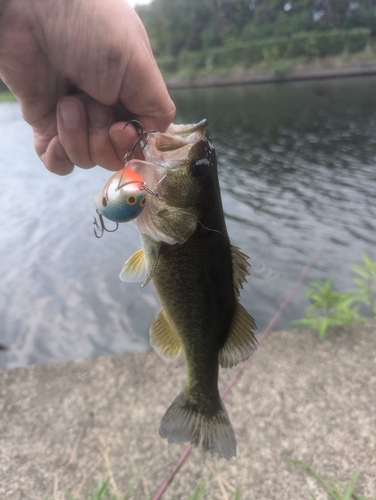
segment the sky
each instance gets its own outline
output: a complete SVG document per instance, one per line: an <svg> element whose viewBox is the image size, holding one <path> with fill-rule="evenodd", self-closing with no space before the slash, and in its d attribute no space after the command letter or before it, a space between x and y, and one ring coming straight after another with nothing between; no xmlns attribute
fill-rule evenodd
<svg viewBox="0 0 376 500"><path fill-rule="evenodd" d="M140 5L147 4L151 3L152 0L127 0L129 4L130 3L133 7L137 4Z"/></svg>

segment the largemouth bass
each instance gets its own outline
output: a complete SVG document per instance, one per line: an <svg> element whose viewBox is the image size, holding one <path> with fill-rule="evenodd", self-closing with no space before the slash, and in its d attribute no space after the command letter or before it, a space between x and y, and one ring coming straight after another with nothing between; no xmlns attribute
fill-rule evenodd
<svg viewBox="0 0 376 500"><path fill-rule="evenodd" d="M258 345L253 333L255 321L238 302L239 291L248 274L247 256L231 244L226 229L218 180L216 154L208 133L207 120L194 125L171 125L166 133L149 133L144 151L145 162L137 161L132 168L142 177L149 188L145 210L134 220L141 233L142 248L125 263L121 276L122 281L139 279L143 274L144 286L150 279L163 307L150 329L151 343L156 351L164 358L175 358L183 351L186 363L187 377L186 386L169 407L160 424L160 434L170 442L190 442L197 446L201 443L204 450L228 459L236 455L236 437L218 391L218 366L231 367L248 358Z"/></svg>

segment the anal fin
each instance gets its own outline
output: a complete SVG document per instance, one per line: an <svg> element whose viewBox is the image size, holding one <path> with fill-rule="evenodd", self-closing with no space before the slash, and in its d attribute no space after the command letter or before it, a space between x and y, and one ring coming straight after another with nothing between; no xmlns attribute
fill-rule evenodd
<svg viewBox="0 0 376 500"><path fill-rule="evenodd" d="M165 313L162 308L150 329L150 338L151 344L155 350L161 357L169 359L174 359L178 357L182 349L181 343L179 338L173 327L170 323Z"/></svg>
<svg viewBox="0 0 376 500"><path fill-rule="evenodd" d="M229 336L226 342L219 352L219 363L224 368L228 368L236 365L240 362L244 361L257 349L257 340L252 332L256 327L254 320L238 302L237 304L233 319Z"/></svg>

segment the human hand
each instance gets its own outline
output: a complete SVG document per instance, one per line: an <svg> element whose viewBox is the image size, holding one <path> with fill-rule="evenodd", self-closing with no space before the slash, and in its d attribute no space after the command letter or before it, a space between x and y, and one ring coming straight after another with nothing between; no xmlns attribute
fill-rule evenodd
<svg viewBox="0 0 376 500"><path fill-rule="evenodd" d="M170 98L152 53L146 32L139 18L131 6L124 0L7 0L6 6L0 1L0 13L3 4L3 11L0 17L0 75L20 103L24 119L33 127L35 151L48 169L60 175L69 174L76 165L87 169L97 164L114 171L122 167L124 154L137 138L137 132L131 125L123 130L125 121L134 118L141 122L144 128L165 131L175 115L175 107Z"/></svg>

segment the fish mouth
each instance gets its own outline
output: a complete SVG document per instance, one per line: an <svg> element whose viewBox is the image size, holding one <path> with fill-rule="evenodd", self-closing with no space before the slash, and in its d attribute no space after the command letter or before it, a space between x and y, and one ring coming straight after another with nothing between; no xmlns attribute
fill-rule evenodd
<svg viewBox="0 0 376 500"><path fill-rule="evenodd" d="M169 127L166 132L168 134L180 136L189 136L193 134L201 134L201 139L203 136L207 136L208 126L208 119L204 119L199 122L195 124L180 125L172 123Z"/></svg>
<svg viewBox="0 0 376 500"><path fill-rule="evenodd" d="M171 124L165 133L153 132L148 135L147 143L143 151L144 156L146 161L159 164L169 168L179 167L188 157L193 146L197 144L205 138L209 140L208 131L208 120L204 119L196 124L181 125Z"/></svg>

